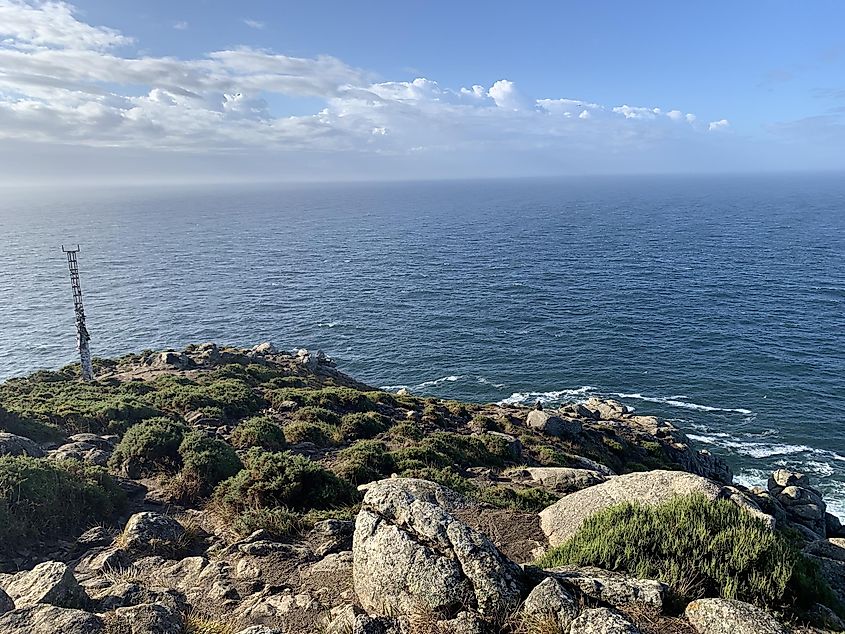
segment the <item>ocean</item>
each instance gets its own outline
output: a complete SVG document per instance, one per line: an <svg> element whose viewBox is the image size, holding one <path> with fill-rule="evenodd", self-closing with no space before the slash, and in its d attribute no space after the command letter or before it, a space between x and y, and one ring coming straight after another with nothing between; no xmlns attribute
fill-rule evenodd
<svg viewBox="0 0 845 634"><path fill-rule="evenodd" d="M322 348L342 370L371 384L449 398L512 403L557 403L600 395L616 398L640 412L669 418L698 444L728 459L743 484L764 484L770 470L783 467L811 473L834 512L845 518L845 180L841 174L714 177L637 177L420 183L25 190L6 189L0 197L0 380L76 361L72 299L62 246L81 244L79 263L92 350L96 357L205 341L251 346L267 339L282 348Z"/></svg>

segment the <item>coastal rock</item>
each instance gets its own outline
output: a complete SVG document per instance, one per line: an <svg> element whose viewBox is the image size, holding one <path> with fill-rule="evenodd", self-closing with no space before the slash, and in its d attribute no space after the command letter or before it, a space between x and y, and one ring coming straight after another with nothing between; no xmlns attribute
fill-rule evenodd
<svg viewBox="0 0 845 634"><path fill-rule="evenodd" d="M521 460L523 447L521 441L513 435L495 431L488 431L483 433L484 435L504 441L507 447L508 454L513 461L517 461Z"/></svg>
<svg viewBox="0 0 845 634"><path fill-rule="evenodd" d="M560 407L560 412L569 416L588 419L598 419L598 413L590 409L579 403L568 403Z"/></svg>
<svg viewBox="0 0 845 634"><path fill-rule="evenodd" d="M44 452L35 442L28 438L3 431L0 431L0 456L20 456L41 457L45 456Z"/></svg>
<svg viewBox="0 0 845 634"><path fill-rule="evenodd" d="M106 466L111 453L111 446L107 451L91 443L79 441L65 444L50 453L50 458L56 460L76 460L82 462L86 462L100 466Z"/></svg>
<svg viewBox="0 0 845 634"><path fill-rule="evenodd" d="M526 421L527 426L553 436L575 435L581 432L581 424L578 420L567 418L563 418L542 410L532 410L528 415Z"/></svg>
<svg viewBox="0 0 845 634"><path fill-rule="evenodd" d="M0 633L9 634L105 634L105 624L100 617L80 610L63 608L49 605L37 605L28 608L16 609L0 616Z"/></svg>
<svg viewBox="0 0 845 634"><path fill-rule="evenodd" d="M0 615L1 615L15 608L14 602L10 596L0 587Z"/></svg>
<svg viewBox="0 0 845 634"><path fill-rule="evenodd" d="M48 604L61 607L74 607L80 603L84 595L83 591L73 574L66 564L56 561L40 563L31 570L15 574L12 578L4 583L4 590L13 600L17 608L24 608L39 604Z"/></svg>
<svg viewBox="0 0 845 634"><path fill-rule="evenodd" d="M809 543L804 550L805 553L838 561L845 562L845 538L833 538L826 540L819 540Z"/></svg>
<svg viewBox="0 0 845 634"><path fill-rule="evenodd" d="M129 607L118 608L113 612L114 620L120 623L120 633L125 634L181 634L183 630L183 621L180 613L171 607L154 603L146 603Z"/></svg>
<svg viewBox="0 0 845 634"><path fill-rule="evenodd" d="M685 611L685 615L690 623L699 634L787 634L788 630L773 616L763 609L739 601L715 598L695 600L689 604Z"/></svg>
<svg viewBox="0 0 845 634"><path fill-rule="evenodd" d="M649 505L655 505L677 496L699 494L713 500L717 499L722 491L720 486L700 476L684 472L656 470L647 472L636 472L612 478L603 483L569 494L540 513L541 527L548 539L551 546L558 546L575 534L587 518L605 508L623 502L638 502Z"/></svg>
<svg viewBox="0 0 845 634"><path fill-rule="evenodd" d="M602 399L595 397L591 397L583 406L592 411L599 419L606 420L617 420L629 412L628 408L618 401L607 399Z"/></svg>
<svg viewBox="0 0 845 634"><path fill-rule="evenodd" d="M515 481L528 482L545 489L559 493L571 493L603 482L608 478L595 470L581 469L562 467L527 467L520 469L511 469L504 474Z"/></svg>
<svg viewBox="0 0 845 634"><path fill-rule="evenodd" d="M845 537L845 529L842 525L840 519L836 516L827 512L825 515L825 525L826 535L829 537Z"/></svg>
<svg viewBox="0 0 845 634"><path fill-rule="evenodd" d="M263 356L274 355L278 354L277 348L270 342L264 342L255 346L251 349L249 354L252 356Z"/></svg>
<svg viewBox="0 0 845 634"><path fill-rule="evenodd" d="M666 584L653 580L639 579L620 572L609 571L593 567L583 567L567 566L546 570L559 582L568 587L576 589L579 593L601 602L617 607L633 603L641 603L655 608L658 612L662 610L667 588Z"/></svg>
<svg viewBox="0 0 845 634"><path fill-rule="evenodd" d="M521 610L522 621L532 623L538 620L553 620L561 630L565 632L572 622L578 615L578 605L574 596L554 577L548 577L532 589L525 601Z"/></svg>
<svg viewBox="0 0 845 634"><path fill-rule="evenodd" d="M784 488L792 486L804 487L808 487L811 482L809 477L804 474L783 469L778 469L771 474L767 483L768 492L777 497Z"/></svg>
<svg viewBox="0 0 845 634"><path fill-rule="evenodd" d="M177 521L167 515L146 511L131 516L127 522L121 537L122 546L132 552L149 554L161 552L172 552L177 550L185 536L185 530Z"/></svg>
<svg viewBox="0 0 845 634"><path fill-rule="evenodd" d="M787 519L797 530L808 529L816 536L824 537L828 532L826 506L818 490L813 487L811 480L807 475L782 469L772 472L768 482L768 491L784 510Z"/></svg>
<svg viewBox="0 0 845 634"><path fill-rule="evenodd" d="M482 615L503 615L519 604L522 587L520 569L501 555L488 538L472 529L452 515L448 509L455 506L456 493L432 483L421 484L420 480L397 478L377 482L368 489L356 521L353 543L353 578L355 591L362 606L370 614L412 613L422 605L433 610L454 610L458 605L475 604ZM446 500L449 506L437 505L436 500Z"/></svg>
<svg viewBox="0 0 845 634"><path fill-rule="evenodd" d="M171 369L186 370L194 367L194 362L188 354L172 351L166 351L154 355L147 360L147 364L154 368L166 368Z"/></svg>
<svg viewBox="0 0 845 634"><path fill-rule="evenodd" d="M596 608L586 610L572 622L568 634L640 634L638 628L626 618L617 612L606 608Z"/></svg>

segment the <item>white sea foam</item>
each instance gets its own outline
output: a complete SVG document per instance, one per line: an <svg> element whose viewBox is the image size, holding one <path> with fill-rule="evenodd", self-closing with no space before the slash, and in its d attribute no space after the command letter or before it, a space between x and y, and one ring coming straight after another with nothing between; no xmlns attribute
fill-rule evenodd
<svg viewBox="0 0 845 634"><path fill-rule="evenodd" d="M576 399L583 397L598 389L593 386L582 386L578 388L543 392L515 392L511 396L501 400L497 404L504 405L514 405L532 403L538 401L545 403L550 403Z"/></svg>
<svg viewBox="0 0 845 634"><path fill-rule="evenodd" d="M418 390L436 386L448 382L455 382L460 380L465 377L461 375L451 375L432 380L423 382L413 387L414 390Z"/></svg>
<svg viewBox="0 0 845 634"><path fill-rule="evenodd" d="M641 400L651 402L669 405L675 407L698 411L735 413L747 415L752 415L753 411L743 408L726 408L695 403L688 401L686 396L682 395L676 395L667 397L651 396L646 396L639 393L612 393L612 395L620 398Z"/></svg>
<svg viewBox="0 0 845 634"><path fill-rule="evenodd" d="M318 327L325 328L333 328L337 326L337 322L321 322L317 324Z"/></svg>
<svg viewBox="0 0 845 634"><path fill-rule="evenodd" d="M483 376L477 376L477 382L481 384L488 385L498 389L503 389L505 386L505 384L499 383L494 383L485 377Z"/></svg>

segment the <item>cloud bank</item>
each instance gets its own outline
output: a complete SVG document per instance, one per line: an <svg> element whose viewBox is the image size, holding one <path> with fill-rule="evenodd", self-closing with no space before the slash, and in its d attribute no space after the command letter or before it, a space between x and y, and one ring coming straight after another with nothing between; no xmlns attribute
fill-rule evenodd
<svg viewBox="0 0 845 634"><path fill-rule="evenodd" d="M725 132L730 125L726 119L701 124L695 114L661 106L600 104L575 98L532 97L522 93L513 81L503 78L487 86L447 87L430 78L388 82L331 56L293 57L247 46L209 52L192 60L137 54L133 38L109 27L86 24L72 5L61 1L0 0L0 142L59 144L81 147L197 153L255 152L265 156L301 156L303 152L331 155L334 161L356 161L363 155L415 160L424 155L432 164L440 158L476 160L491 152L531 158L535 164L567 157L567 165L577 166L579 155L594 161L615 157L621 166L643 154L665 153L675 158L678 145L701 143L713 132ZM278 111L278 99L316 98L323 105L310 114L291 115ZM187 28L187 23L176 23L173 28Z"/></svg>

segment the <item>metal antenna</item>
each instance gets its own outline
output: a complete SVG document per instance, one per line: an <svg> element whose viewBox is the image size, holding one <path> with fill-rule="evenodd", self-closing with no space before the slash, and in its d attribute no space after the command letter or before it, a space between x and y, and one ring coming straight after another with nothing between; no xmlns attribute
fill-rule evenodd
<svg viewBox="0 0 845 634"><path fill-rule="evenodd" d="M73 293L77 332L77 348L80 354L82 380L87 381L94 380L94 376L89 345L90 337L86 327L78 267L77 256L79 245L74 249L66 249L62 244L62 251L66 253L72 288Z"/></svg>

